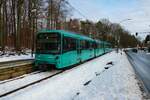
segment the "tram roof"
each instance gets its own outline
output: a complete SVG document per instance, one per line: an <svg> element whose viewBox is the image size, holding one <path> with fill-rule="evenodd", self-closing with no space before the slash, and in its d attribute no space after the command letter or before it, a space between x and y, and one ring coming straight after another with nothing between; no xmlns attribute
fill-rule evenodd
<svg viewBox="0 0 150 100"><path fill-rule="evenodd" d="M78 33L72 32L61 30L53 30L43 29L45 30L41 30L37 33L48 33L57 32L64 35L65 36L74 38L86 40L93 41L95 40L91 38Z"/></svg>

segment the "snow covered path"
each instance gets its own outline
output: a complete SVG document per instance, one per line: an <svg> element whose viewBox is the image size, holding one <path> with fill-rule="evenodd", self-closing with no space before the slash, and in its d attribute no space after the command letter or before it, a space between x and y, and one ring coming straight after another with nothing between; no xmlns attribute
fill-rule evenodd
<svg viewBox="0 0 150 100"><path fill-rule="evenodd" d="M135 78L135 75L133 70L125 55L126 54L121 55L114 52L112 52L105 55L85 63L74 68L66 71L63 73L53 77L40 83L33 86L17 92L6 97L2 98L0 98L0 100L141 100L142 98L141 92L138 86L137 81ZM106 65L107 63L112 61L114 63L111 65Z"/></svg>

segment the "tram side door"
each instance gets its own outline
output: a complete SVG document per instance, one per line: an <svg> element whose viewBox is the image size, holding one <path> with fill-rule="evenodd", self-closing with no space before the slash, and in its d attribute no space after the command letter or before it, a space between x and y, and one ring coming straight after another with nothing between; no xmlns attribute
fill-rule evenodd
<svg viewBox="0 0 150 100"><path fill-rule="evenodd" d="M96 48L97 45L95 41L94 43L93 41L92 46L94 50L94 57L98 56L95 54L99 53L97 51L97 46Z"/></svg>
<svg viewBox="0 0 150 100"><path fill-rule="evenodd" d="M81 62L81 51L80 40L77 40L77 54L78 58L77 56L78 62Z"/></svg>

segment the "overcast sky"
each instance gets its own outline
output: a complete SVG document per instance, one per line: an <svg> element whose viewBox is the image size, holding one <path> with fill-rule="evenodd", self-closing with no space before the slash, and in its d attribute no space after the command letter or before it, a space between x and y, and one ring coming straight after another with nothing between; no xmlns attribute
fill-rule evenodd
<svg viewBox="0 0 150 100"><path fill-rule="evenodd" d="M136 32L145 32L150 31L150 0L69 0L70 3L84 15L90 20L95 21L99 20L103 18L107 18L108 19L112 22L120 23L122 20L127 19L133 19L131 20L125 21L120 24L125 28L125 29L130 31L132 34ZM79 18L86 19L79 14L74 12L74 17ZM140 35L143 37L144 37L144 35Z"/></svg>

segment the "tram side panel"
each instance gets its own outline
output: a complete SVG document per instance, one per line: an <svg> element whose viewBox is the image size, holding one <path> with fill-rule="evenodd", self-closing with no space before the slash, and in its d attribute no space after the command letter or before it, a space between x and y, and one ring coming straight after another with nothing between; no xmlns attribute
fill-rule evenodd
<svg viewBox="0 0 150 100"><path fill-rule="evenodd" d="M64 35L63 40L62 47L61 62L61 66L59 66L59 68L63 68L66 67L79 63L78 57L77 46L77 39L69 37L65 37Z"/></svg>

